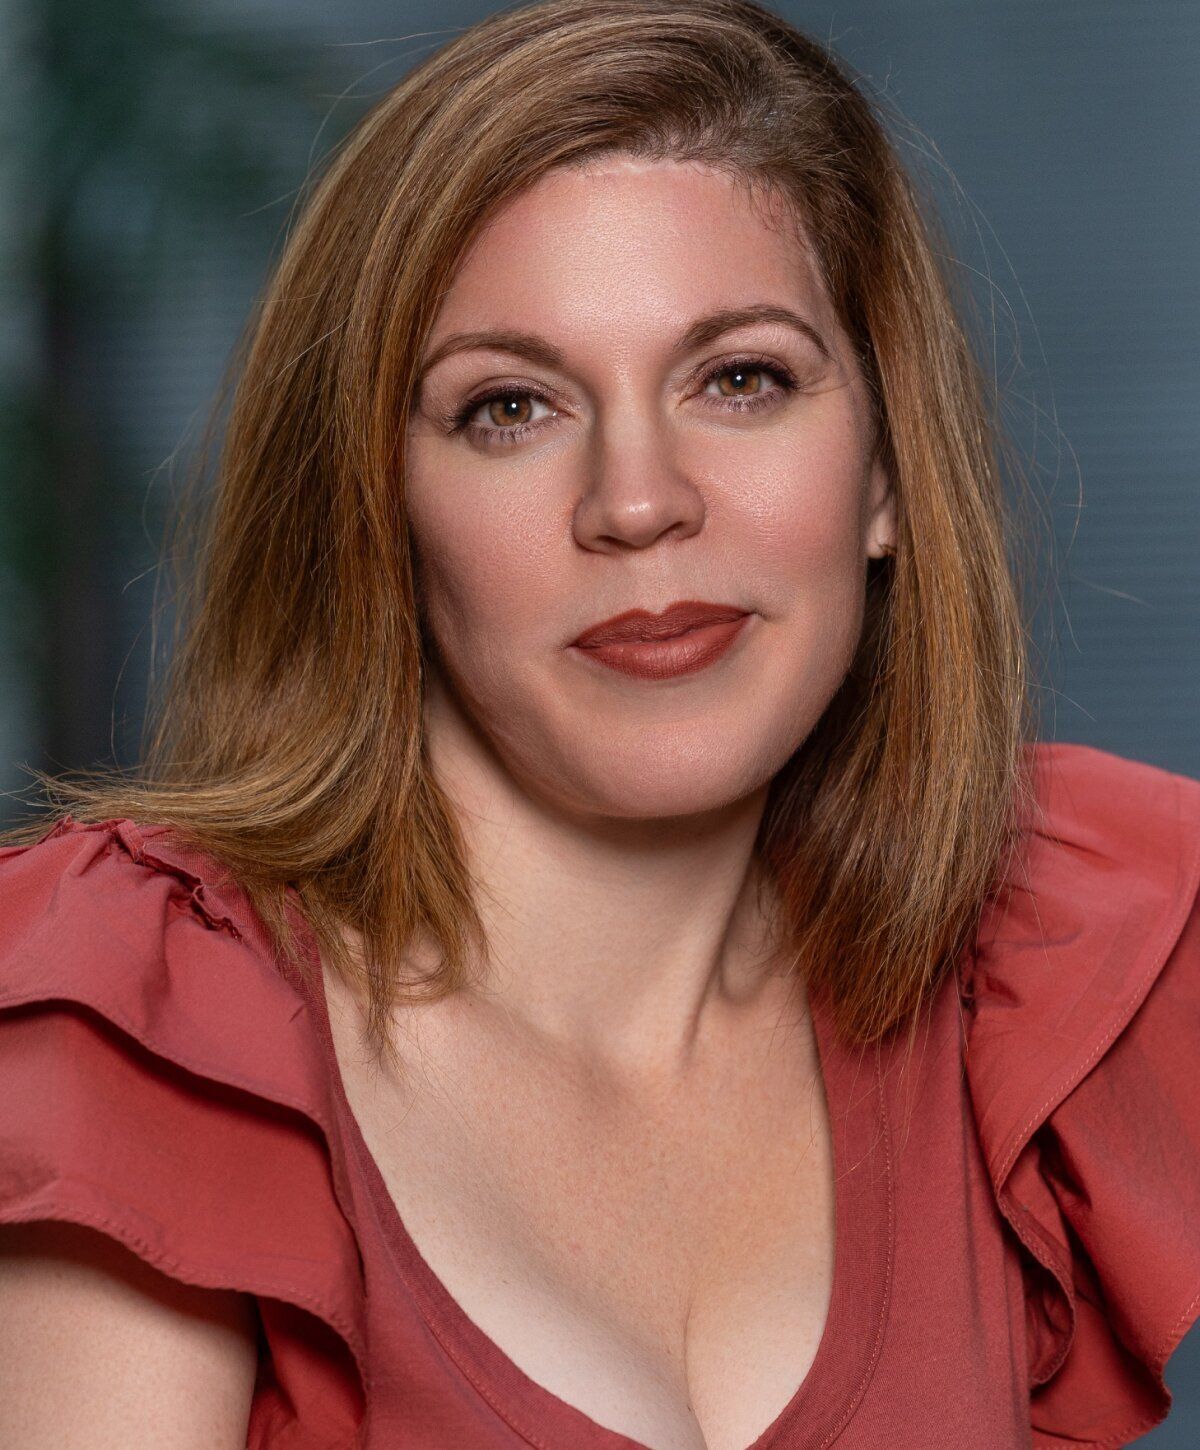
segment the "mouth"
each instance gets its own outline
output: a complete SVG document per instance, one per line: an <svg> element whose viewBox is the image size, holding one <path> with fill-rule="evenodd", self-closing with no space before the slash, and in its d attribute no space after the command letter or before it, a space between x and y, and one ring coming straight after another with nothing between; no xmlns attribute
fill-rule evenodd
<svg viewBox="0 0 1200 1450"><path fill-rule="evenodd" d="M748 611L732 605L686 600L675 602L658 614L642 609L633 609L592 626L582 632L572 643L577 648L592 648L612 644L655 641L672 638L692 630L729 622L745 617Z"/></svg>
<svg viewBox="0 0 1200 1450"><path fill-rule="evenodd" d="M640 609L631 610L589 628L573 641L572 648L596 664L630 676L648 679L660 679L693 673L715 663L743 632L752 615L738 606L681 600L658 614Z"/></svg>

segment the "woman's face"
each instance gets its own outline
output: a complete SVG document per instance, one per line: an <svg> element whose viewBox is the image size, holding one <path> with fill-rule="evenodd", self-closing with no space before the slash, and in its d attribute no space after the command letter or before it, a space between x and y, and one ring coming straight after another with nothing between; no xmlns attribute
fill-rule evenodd
<svg viewBox="0 0 1200 1450"><path fill-rule="evenodd" d="M444 299L430 338L408 442L407 499L425 621L435 649L428 676L425 722L433 750L468 750L535 794L576 815L635 818L689 815L728 806L763 788L809 734L845 676L862 630L866 563L894 541L894 510L885 470L872 459L872 423L864 384L811 261L776 198L751 207L745 187L706 167L619 157L549 174L498 213L467 255ZM726 650L705 666L670 674L642 649L643 674L616 668L572 642L587 628L633 609L657 614L678 600L733 606L747 614ZM694 664L720 630L668 647ZM617 663L639 658L635 644L608 654Z"/></svg>

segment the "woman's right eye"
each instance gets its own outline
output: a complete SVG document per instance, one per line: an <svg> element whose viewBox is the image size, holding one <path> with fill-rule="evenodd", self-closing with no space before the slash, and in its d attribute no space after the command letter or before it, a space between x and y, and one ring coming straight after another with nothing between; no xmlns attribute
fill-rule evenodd
<svg viewBox="0 0 1200 1450"><path fill-rule="evenodd" d="M465 432L474 437L506 444L523 438L543 420L532 417L533 406L540 403L549 409L549 416L555 416L557 412L544 397L527 389L499 389L470 400L454 416L451 432ZM482 411L486 420L482 422L473 421Z"/></svg>

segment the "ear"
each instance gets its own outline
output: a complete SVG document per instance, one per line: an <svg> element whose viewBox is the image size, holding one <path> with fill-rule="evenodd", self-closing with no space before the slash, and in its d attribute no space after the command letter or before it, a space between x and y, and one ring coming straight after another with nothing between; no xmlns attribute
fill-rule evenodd
<svg viewBox="0 0 1200 1450"><path fill-rule="evenodd" d="M895 493L890 476L881 458L877 455L872 465L869 486L866 538L868 556L874 558L896 553L897 527Z"/></svg>

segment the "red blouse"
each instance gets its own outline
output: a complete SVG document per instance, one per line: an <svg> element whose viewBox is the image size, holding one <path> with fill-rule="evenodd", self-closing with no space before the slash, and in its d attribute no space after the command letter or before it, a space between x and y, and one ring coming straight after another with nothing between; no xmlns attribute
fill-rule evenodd
<svg viewBox="0 0 1200 1450"><path fill-rule="evenodd" d="M928 1446L1120 1447L1160 1422L1172 1404L1162 1367L1200 1311L1200 782L1088 747L1038 745L1040 810L1022 864L988 904L977 939L935 996L910 1060L903 1040L850 1050L834 1039L825 1002L811 1002L835 1145L836 1256L831 1302L817 1356L792 1399L747 1450L928 1450ZM334 1056L318 969L312 990L273 956L246 899L212 858L167 844L163 827L121 819L88 825L63 816L36 844L0 849L0 1223L57 1218L99 1228L181 1282L254 1294L263 1323L248 1442L252 1450L511 1450L646 1450L540 1387L462 1312L410 1239L351 1115Z"/></svg>

